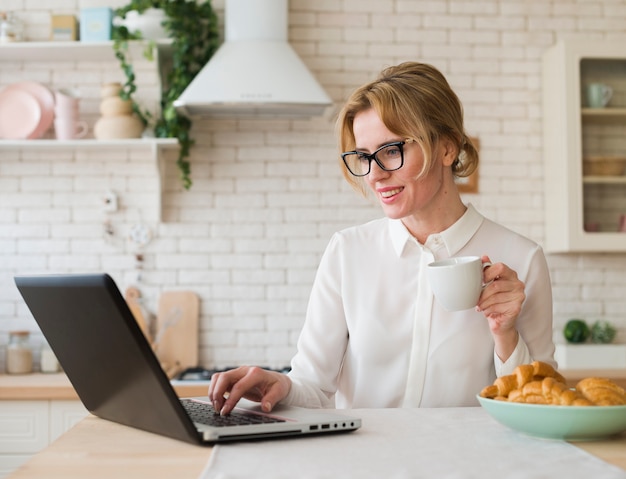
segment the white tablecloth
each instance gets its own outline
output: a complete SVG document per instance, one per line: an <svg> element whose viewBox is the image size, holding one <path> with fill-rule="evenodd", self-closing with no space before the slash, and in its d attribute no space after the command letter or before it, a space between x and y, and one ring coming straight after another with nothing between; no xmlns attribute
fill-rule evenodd
<svg viewBox="0 0 626 479"><path fill-rule="evenodd" d="M354 432L284 439L226 444L214 447L201 479L263 479L302 478L306 479L337 478L404 478L470 479L474 478L527 479L562 477L596 479L626 479L626 471L611 465L566 442L533 438L514 431L496 422L481 408L452 408L448 409L359 409L347 411L350 415L362 417L362 427Z"/></svg>

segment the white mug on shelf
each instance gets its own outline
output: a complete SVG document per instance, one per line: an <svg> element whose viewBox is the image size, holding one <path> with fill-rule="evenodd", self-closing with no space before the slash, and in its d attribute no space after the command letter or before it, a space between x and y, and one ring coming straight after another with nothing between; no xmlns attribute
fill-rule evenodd
<svg viewBox="0 0 626 479"><path fill-rule="evenodd" d="M476 307L484 285L483 280L483 270L492 264L483 262L479 256L465 256L461 257L454 257L433 262L428 265L428 272L431 288L438 302L448 311L460 311Z"/></svg>

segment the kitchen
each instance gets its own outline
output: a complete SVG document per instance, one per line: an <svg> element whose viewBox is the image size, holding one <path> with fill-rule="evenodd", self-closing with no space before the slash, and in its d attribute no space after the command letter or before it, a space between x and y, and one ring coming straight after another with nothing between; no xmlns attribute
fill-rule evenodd
<svg viewBox="0 0 626 479"><path fill-rule="evenodd" d="M130 148L123 154L94 148L0 149L0 285L0 346L7 343L9 330L31 329L33 344L42 341L12 282L14 274L43 271L109 271L123 287L138 285L147 313L156 314L161 293L172 290L193 290L200 298L199 359L208 368L251 363L283 368L293 354L317 263L332 232L380 216L380 209L354 194L339 175L332 119L322 117L309 120L206 120L195 122L192 134L196 141L191 155L193 187L187 192L180 186L172 152L165 151L164 172L158 172L150 153ZM624 43L626 2L515 1L455 2L438 1L316 2L289 1L289 41L337 105L353 87L371 78L384 65L417 58L440 66L463 101L468 128L480 141L481 161L478 192L463 195L485 215L543 244L546 240L542 111L542 54L559 39L576 38ZM605 319L619 327L617 342L626 343L626 240L624 251L547 254L554 288L555 336L570 318ZM0 86L31 79L55 87L80 88L82 114L91 126L97 119L101 84L123 79L116 61L2 61ZM77 13L83 7L124 5L114 1L71 2L74 7L43 1L5 5L25 23L28 41L48 40L50 14ZM137 60L142 82L138 89L147 101L154 101L158 87L153 64ZM111 189L120 203L117 212L103 212L102 198ZM129 241L130 231L137 225L151 233L146 244ZM212 3L223 23L224 1Z"/></svg>

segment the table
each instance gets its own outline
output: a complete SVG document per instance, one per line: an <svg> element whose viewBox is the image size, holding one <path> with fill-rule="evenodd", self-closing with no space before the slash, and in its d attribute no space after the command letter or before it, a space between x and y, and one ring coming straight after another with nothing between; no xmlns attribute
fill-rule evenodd
<svg viewBox="0 0 626 479"><path fill-rule="evenodd" d="M116 477L131 477L135 479L149 478L154 479L175 477L180 478L198 478L204 469L213 451L211 447L193 445L141 431L107 421L90 415L11 475L9 479L31 479L45 477L49 479L61 478L66 479L89 477L93 479ZM574 444L595 456L626 471L626 433L614 439ZM284 439L280 447L291 444L308 445L311 439ZM351 441L351 435L361 433L360 432L342 434L348 445ZM274 441L259 442L270 448ZM377 413L367 410L370 416ZM370 434L364 426L363 433ZM480 408L465 408L480 411ZM281 454L289 453L283 449ZM431 410L435 413L442 410Z"/></svg>

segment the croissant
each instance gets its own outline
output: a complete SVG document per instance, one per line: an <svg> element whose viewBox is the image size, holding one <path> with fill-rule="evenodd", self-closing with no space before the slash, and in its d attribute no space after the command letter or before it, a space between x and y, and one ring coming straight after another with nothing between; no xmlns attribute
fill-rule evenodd
<svg viewBox="0 0 626 479"><path fill-rule="evenodd" d="M507 375L497 378L492 385L486 386L480 393L480 397L490 398L500 400L506 400L511 392L521 388L526 384L533 381L539 381L546 377L553 377L556 381L564 383L566 379L550 365L540 361L535 361L531 364L524 364L516 367L512 375Z"/></svg>
<svg viewBox="0 0 626 479"><path fill-rule="evenodd" d="M508 402L518 402L538 404L548 404L548 399L543 395L542 382L540 381L532 381L525 384L520 388L511 391L508 396Z"/></svg>
<svg viewBox="0 0 626 479"><path fill-rule="evenodd" d="M507 399L511 402L518 402L535 404L562 405L591 406L592 402L586 398L578 391L568 388L566 384L558 381L551 377L547 377L540 381L532 381L526 384L520 389L512 390Z"/></svg>
<svg viewBox="0 0 626 479"><path fill-rule="evenodd" d="M531 364L526 364L516 367L513 374L500 377L495 380L493 384L486 387L480 392L480 396L497 400L521 403L568 406L601 406L626 405L626 391L617 384L609 379L596 377L590 377L580 380L574 389L567 386L565 378L547 363L536 361Z"/></svg>
<svg viewBox="0 0 626 479"><path fill-rule="evenodd" d="M620 405L626 405L626 394L625 390L610 380L605 378L589 377L578 382L576 386L576 390L595 405L603 406Z"/></svg>

